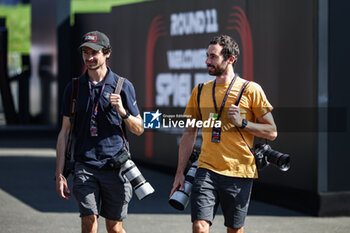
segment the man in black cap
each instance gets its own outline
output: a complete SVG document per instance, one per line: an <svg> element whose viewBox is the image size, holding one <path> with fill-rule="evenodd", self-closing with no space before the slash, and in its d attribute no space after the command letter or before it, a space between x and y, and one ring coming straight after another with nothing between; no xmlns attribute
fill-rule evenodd
<svg viewBox="0 0 350 233"><path fill-rule="evenodd" d="M62 198L67 199L71 196L66 179L63 174L65 159L65 152L72 123L70 116L73 90L78 92L77 97L75 123L73 131L74 141L74 159L75 163L74 170L73 193L78 202L80 214L82 221L82 232L97 232L97 217L101 215L106 218L106 227L108 232L126 233L122 225L122 220L126 218L128 205L132 195L132 187L127 180L122 181L116 171L112 169L108 162L120 150L129 148L129 144L124 131L125 127L134 134L139 135L143 134L143 121L136 103L136 97L134 88L131 82L126 79L122 79L107 66L107 61L111 54L111 48L108 36L95 30L84 35L79 48L87 70L79 79L77 90L73 86L72 82L68 84L65 90L62 109L63 118L62 125L57 141L56 184L57 191ZM115 92L117 82L124 80L120 94Z"/></svg>

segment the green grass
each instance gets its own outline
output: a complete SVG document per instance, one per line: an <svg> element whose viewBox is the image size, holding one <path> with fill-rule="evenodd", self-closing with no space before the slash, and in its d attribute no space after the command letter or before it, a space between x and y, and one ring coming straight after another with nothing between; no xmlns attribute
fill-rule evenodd
<svg viewBox="0 0 350 233"><path fill-rule="evenodd" d="M76 13L81 13L102 12L110 12L112 7L115 6L130 4L147 1L148 0L99 0L101 1L93 0L71 0L71 11L73 14Z"/></svg>
<svg viewBox="0 0 350 233"><path fill-rule="evenodd" d="M30 50L30 42L31 34L30 30L31 26L31 5L29 4L12 6L0 5L0 17L6 17L6 26L8 29L8 49L9 53L14 52L18 52L22 54L29 54ZM74 24L74 13L79 13L110 12L113 6L123 5L130 4L147 1L151 0L71 0L71 23Z"/></svg>
<svg viewBox="0 0 350 233"><path fill-rule="evenodd" d="M129 4L132 4L141 2L150 1L151 0L99 0L101 1L93 0L71 0L71 23L73 26L74 22L74 14L77 13L89 13L106 12L110 12L112 8L112 7L117 6Z"/></svg>
<svg viewBox="0 0 350 233"><path fill-rule="evenodd" d="M30 47L30 43L31 11L30 5L26 4L27 5L5 6L0 4L0 17L6 17L6 26L8 30L8 52L18 52L24 54L29 54Z"/></svg>

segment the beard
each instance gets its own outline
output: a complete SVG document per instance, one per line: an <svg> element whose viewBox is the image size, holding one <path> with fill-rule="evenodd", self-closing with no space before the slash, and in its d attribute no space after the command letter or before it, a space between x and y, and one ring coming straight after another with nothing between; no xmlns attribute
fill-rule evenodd
<svg viewBox="0 0 350 233"><path fill-rule="evenodd" d="M224 74L227 70L228 66L228 63L224 61L222 63L216 66L212 65L207 65L209 75L216 76L220 76ZM210 68L214 68L212 70L208 69Z"/></svg>

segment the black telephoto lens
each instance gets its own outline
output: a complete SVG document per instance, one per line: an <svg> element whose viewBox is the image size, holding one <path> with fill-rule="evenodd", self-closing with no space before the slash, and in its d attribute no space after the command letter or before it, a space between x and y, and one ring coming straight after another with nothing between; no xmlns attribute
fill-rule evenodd
<svg viewBox="0 0 350 233"><path fill-rule="evenodd" d="M266 152L267 160L269 162L279 167L280 170L285 171L289 170L290 166L290 155L286 154L284 154L275 150L270 149L270 150Z"/></svg>

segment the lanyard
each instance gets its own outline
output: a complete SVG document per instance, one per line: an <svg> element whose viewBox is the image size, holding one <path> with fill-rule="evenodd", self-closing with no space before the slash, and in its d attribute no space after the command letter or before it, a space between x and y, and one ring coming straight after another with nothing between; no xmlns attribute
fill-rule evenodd
<svg viewBox="0 0 350 233"><path fill-rule="evenodd" d="M223 109L229 93L236 79L236 75L235 75L232 80L228 89L226 93L221 106L218 114L218 118L215 120L219 120ZM217 111L217 106L215 97L215 93L216 79L213 84L212 94L214 106L216 113Z"/></svg>
<svg viewBox="0 0 350 233"><path fill-rule="evenodd" d="M92 103L92 107L93 111L92 110L92 115L97 116L98 112L98 107L99 101L104 91L106 79L106 77L105 77L103 82L103 86L102 86L100 94L95 104L94 102L91 83L90 80L88 83L89 85L90 99Z"/></svg>

